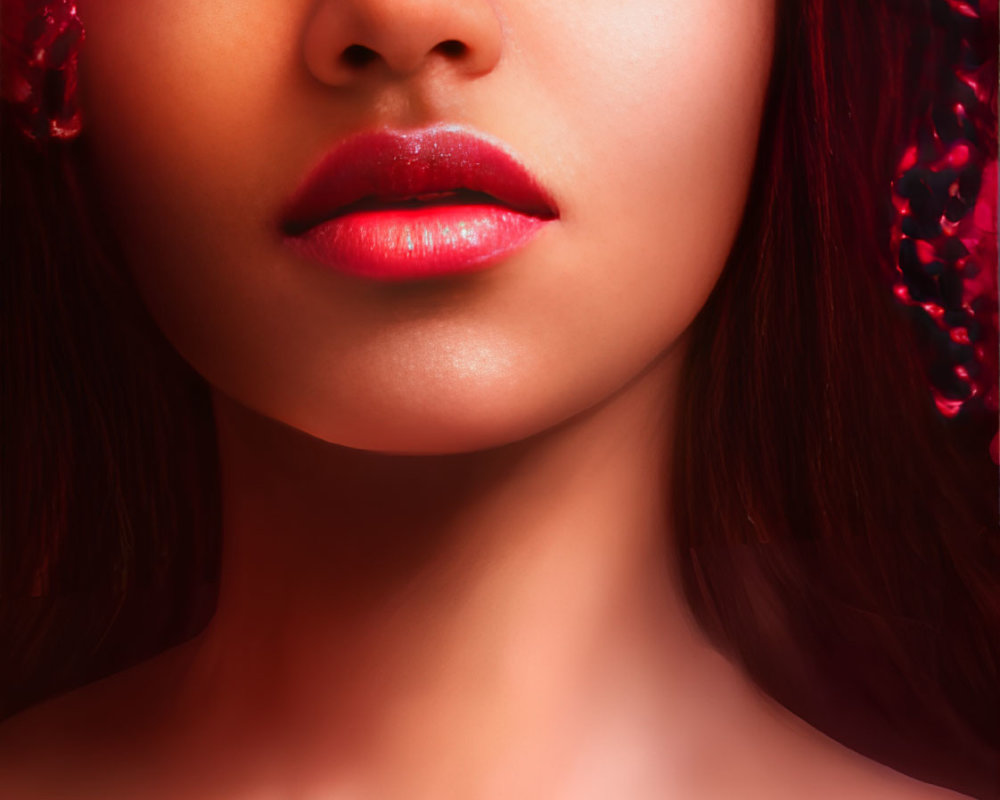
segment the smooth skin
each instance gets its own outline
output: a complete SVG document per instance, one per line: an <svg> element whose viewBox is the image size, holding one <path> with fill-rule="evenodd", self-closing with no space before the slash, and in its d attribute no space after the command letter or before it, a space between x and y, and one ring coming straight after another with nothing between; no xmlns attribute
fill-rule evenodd
<svg viewBox="0 0 1000 800"><path fill-rule="evenodd" d="M746 202L773 51L774 0L734 0L713 4L651 0L79 0L88 35L81 76L88 145L101 168L105 203L147 305L165 334L213 388L222 467L225 552L219 609L205 633L140 666L26 712L0 728L0 782L17 797L438 799L771 798L940 798L957 796L903 777L836 744L771 701L710 645L691 618L677 579L667 503L674 410L687 330L724 268ZM332 145L357 131L455 123L505 141L556 199L560 216L523 250L485 272L394 286L351 278L295 257L279 240L277 216L306 172ZM379 57L352 69L340 57L350 45L364 45Z"/></svg>

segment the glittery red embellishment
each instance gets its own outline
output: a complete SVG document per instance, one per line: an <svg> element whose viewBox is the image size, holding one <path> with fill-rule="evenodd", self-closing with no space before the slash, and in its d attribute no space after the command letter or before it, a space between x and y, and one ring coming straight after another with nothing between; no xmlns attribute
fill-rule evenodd
<svg viewBox="0 0 1000 800"><path fill-rule="evenodd" d="M896 269L893 291L898 301L922 311L936 334L933 338L931 373L934 401L941 414L951 418L974 406L996 414L999 408L998 374L997 229L998 164L996 156L997 126L996 58L994 45L974 44L964 36L958 47L960 63L955 66L949 100L931 109L917 127L916 142L901 155L892 187L896 217L891 237ZM996 31L996 1L946 0L953 13L980 23L984 31ZM989 449L995 463L1000 463L1000 439L994 437ZM955 30L970 31L969 25L959 25Z"/></svg>
<svg viewBox="0 0 1000 800"><path fill-rule="evenodd" d="M14 118L27 136L40 141L52 139L71 139L80 132L82 120L76 96L79 47L84 38L84 31L74 0L5 0L3 4L3 99L11 105Z"/></svg>

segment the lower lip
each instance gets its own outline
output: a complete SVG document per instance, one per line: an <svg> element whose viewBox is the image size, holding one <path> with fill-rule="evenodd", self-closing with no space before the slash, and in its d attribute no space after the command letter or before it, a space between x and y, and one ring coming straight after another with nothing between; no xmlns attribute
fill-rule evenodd
<svg viewBox="0 0 1000 800"><path fill-rule="evenodd" d="M285 243L297 253L341 272L374 280L403 281L476 271L490 267L522 247L551 220L494 205L456 205L407 209L354 211L321 223L298 235L285 237Z"/></svg>

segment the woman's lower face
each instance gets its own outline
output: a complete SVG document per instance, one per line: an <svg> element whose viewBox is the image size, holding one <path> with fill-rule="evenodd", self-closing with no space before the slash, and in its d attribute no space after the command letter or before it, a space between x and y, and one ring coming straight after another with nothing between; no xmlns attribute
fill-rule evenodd
<svg viewBox="0 0 1000 800"><path fill-rule="evenodd" d="M675 345L705 302L726 263L746 203L772 59L776 0L735 0L709 6L671 0L201 0L79 0L87 37L81 59L81 95L86 134L108 212L146 304L173 345L219 392L260 413L329 442L365 449L417 453L463 452L512 442L549 428L611 395Z"/></svg>

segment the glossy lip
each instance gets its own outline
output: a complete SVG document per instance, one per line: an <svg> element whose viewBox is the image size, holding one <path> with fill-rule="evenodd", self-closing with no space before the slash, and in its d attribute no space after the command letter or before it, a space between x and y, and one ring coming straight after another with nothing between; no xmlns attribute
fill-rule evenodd
<svg viewBox="0 0 1000 800"><path fill-rule="evenodd" d="M486 269L527 243L546 224L559 217L555 203L524 166L498 143L456 126L440 125L411 131L381 130L357 134L339 144L312 170L295 193L282 216L281 228L285 244L297 253L339 271L376 280L408 280Z"/></svg>

